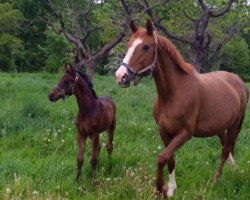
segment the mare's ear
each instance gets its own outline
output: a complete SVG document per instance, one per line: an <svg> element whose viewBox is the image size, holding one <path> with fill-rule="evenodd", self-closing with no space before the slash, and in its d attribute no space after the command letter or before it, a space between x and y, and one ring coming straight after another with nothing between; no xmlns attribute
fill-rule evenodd
<svg viewBox="0 0 250 200"><path fill-rule="evenodd" d="M152 35L154 30L153 27L151 20L147 19L146 28L148 34L151 35Z"/></svg>
<svg viewBox="0 0 250 200"><path fill-rule="evenodd" d="M65 67L65 71L66 73L75 74L75 71L71 64L65 64L64 69Z"/></svg>
<svg viewBox="0 0 250 200"><path fill-rule="evenodd" d="M138 31L138 29L134 23L133 19L132 21L131 19L130 25L129 25L132 32L134 33Z"/></svg>

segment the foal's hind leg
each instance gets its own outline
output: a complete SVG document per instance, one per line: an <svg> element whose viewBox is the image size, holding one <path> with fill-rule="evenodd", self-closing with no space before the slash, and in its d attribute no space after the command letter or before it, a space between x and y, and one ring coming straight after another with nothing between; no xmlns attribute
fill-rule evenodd
<svg viewBox="0 0 250 200"><path fill-rule="evenodd" d="M108 136L108 140L106 145L107 151L109 155L109 157L111 156L113 149L113 138L116 124L115 119L112 124L108 130L107 129Z"/></svg>
<svg viewBox="0 0 250 200"><path fill-rule="evenodd" d="M79 131L77 137L78 144L78 148L77 163L77 172L76 181L78 182L81 175L83 163L84 161L84 153L86 141L86 136L83 136Z"/></svg>
<svg viewBox="0 0 250 200"><path fill-rule="evenodd" d="M241 128L242 122L244 118L244 115L240 120L236 120L236 122L228 129L224 146L223 147L221 156L221 160L220 164L218 168L215 176L214 179L217 180L221 177L224 165L226 160L227 160L228 158L230 163L230 159L234 164L234 160L232 156L232 152L234 151L234 147L239 133Z"/></svg>
<svg viewBox="0 0 250 200"><path fill-rule="evenodd" d="M91 137L92 148L91 152L91 156L90 161L92 169L92 182L94 186L96 183L96 170L98 162L98 158L100 150L99 134L96 134Z"/></svg>

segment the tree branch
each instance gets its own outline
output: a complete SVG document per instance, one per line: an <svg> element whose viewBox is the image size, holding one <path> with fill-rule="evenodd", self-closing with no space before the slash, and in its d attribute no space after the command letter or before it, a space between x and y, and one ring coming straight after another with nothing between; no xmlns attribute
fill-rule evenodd
<svg viewBox="0 0 250 200"><path fill-rule="evenodd" d="M176 34L172 32L164 26L161 23L159 19L154 13L147 0L144 0L145 10L145 12L149 15L151 19L154 23L155 26L159 29L166 35L171 38L185 43L189 43L193 42L188 38L190 37L185 36L181 36Z"/></svg>
<svg viewBox="0 0 250 200"><path fill-rule="evenodd" d="M217 13L211 10L211 17L219 17L225 14L230 11L232 4L237 0L229 0L227 6L221 11Z"/></svg>
<svg viewBox="0 0 250 200"><path fill-rule="evenodd" d="M205 4L203 0L198 0L199 3L202 9L205 11L209 9L207 5Z"/></svg>

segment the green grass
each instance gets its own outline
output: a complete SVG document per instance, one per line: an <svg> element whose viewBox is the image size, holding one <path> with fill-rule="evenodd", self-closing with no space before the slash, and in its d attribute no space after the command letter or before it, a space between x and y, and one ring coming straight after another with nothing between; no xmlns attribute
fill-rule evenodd
<svg viewBox="0 0 250 200"><path fill-rule="evenodd" d="M153 81L148 79L143 81L136 87L130 87L124 90L118 86L114 77L106 77L96 76L94 82L95 89L98 95L112 95L117 104L117 126L114 141L114 150L110 164L106 150L102 147L97 175L98 179L98 185L95 189L91 183L91 170L89 161L90 147L90 141L87 142L83 172L79 185L75 181L77 148L76 137L76 130L74 121L77 110L77 105L74 97L68 98L66 102L49 103L47 96L62 74L53 75L43 74L10 74L0 73L0 199L84 199L89 200L102 199L107 200L156 199L155 178L157 166L156 161L158 153L162 151L163 147L156 125L152 116L153 104L156 93ZM214 175L220 158L221 148L219 138L193 139L177 152L177 159L176 172L178 189L173 199L204 199L209 200L240 199L245 200L250 198L250 110L249 106L246 117L236 148L236 154L237 168L233 170L230 166L225 166L222 178L219 182L213 185L207 185ZM104 146L107 138L106 134L102 134L101 139L102 146ZM167 169L166 174L167 181Z"/></svg>

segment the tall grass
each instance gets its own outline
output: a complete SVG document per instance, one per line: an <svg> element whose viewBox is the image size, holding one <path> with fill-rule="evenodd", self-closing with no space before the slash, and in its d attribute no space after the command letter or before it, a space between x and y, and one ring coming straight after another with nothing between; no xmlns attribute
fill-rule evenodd
<svg viewBox="0 0 250 200"><path fill-rule="evenodd" d="M10 74L0 73L0 80L0 199L107 199L111 200L124 199L155 199L156 195L155 187L156 163L157 155L164 149L158 133L158 129L152 117L153 104L156 94L153 81L149 79L143 81L136 87L131 87L127 89L121 89L116 83L114 77L107 77L95 76L94 86L98 95L111 95L117 103L117 126L114 141L114 149L111 162L104 147L107 138L105 132L101 137L102 147L97 175L98 179L98 186L94 188L91 183L91 168L89 163L90 145L88 140L85 155L85 160L82 177L79 183L75 183L77 146L76 139L76 129L74 123L75 116L77 112L77 105L74 97L67 98L66 102L49 103L47 96L62 74L53 75L45 74ZM249 107L246 117L236 148L236 155L237 167L233 169L226 165L221 181L215 184L209 185L219 162L221 150L221 146L218 138L193 139L177 152L177 158L176 172L178 189L173 199L240 199L245 200L250 198L250 124L250 112Z"/></svg>

